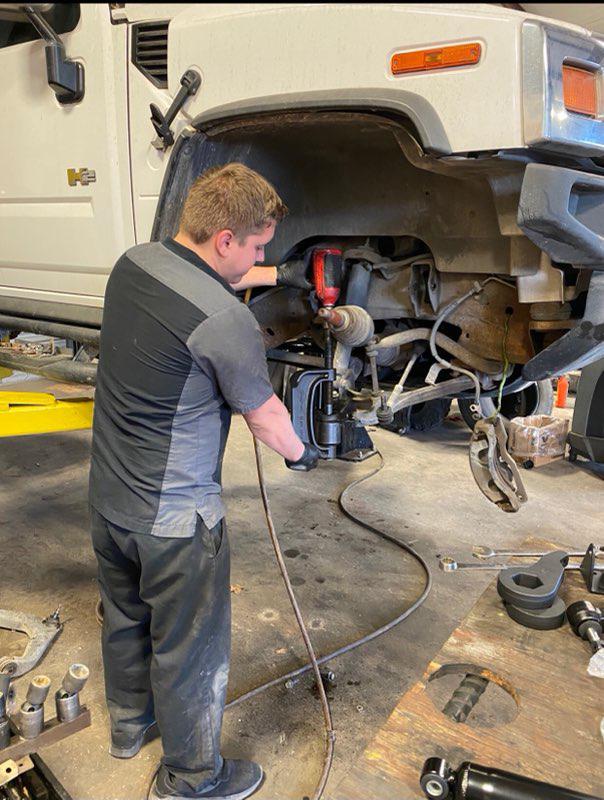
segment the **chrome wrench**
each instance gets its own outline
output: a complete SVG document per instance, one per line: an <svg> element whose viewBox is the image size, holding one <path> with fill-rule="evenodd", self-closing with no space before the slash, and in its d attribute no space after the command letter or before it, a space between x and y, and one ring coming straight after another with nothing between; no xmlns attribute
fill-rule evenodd
<svg viewBox="0 0 604 800"><path fill-rule="evenodd" d="M461 569L480 570L488 570L495 571L509 568L509 567L518 565L486 563L478 562L459 562L448 555L439 559L439 568L445 572L453 572ZM581 565L577 564L567 564L564 568L565 571L580 571ZM597 572L604 571L604 565L595 568Z"/></svg>
<svg viewBox="0 0 604 800"><path fill-rule="evenodd" d="M519 552L508 550L498 550L479 545L474 545L472 552L473 557L484 560L497 557L528 557L539 558L553 551L530 552L526 551ZM579 552L568 552L568 558L585 557L586 550ZM604 546L599 546L598 553L604 554Z"/></svg>

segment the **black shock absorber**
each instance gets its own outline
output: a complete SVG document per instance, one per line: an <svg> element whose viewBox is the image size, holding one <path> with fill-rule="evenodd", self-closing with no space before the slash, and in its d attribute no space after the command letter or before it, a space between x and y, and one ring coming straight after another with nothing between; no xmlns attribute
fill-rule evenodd
<svg viewBox="0 0 604 800"><path fill-rule="evenodd" d="M486 767L468 762L462 763L457 770L452 770L446 760L435 756L426 760L420 778L420 784L426 798L430 800L443 800L447 798L454 800L507 800L603 800L594 796L533 780L526 777L490 767Z"/></svg>

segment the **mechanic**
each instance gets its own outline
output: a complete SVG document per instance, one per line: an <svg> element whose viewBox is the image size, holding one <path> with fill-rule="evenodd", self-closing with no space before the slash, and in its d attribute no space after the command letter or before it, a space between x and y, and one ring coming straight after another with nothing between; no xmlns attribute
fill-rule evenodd
<svg viewBox="0 0 604 800"><path fill-rule="evenodd" d="M111 723L111 755L128 759L139 752L146 730L157 721L164 750L149 798L246 798L259 787L264 773L255 762L222 758L220 740L230 658L230 569L224 505L221 496L221 468L232 412L241 413L253 435L284 457L287 467L303 471L316 467L319 451L298 439L286 409L274 393L269 379L262 336L254 316L233 290L293 277L253 265L264 258L264 249L287 210L273 187L260 175L239 163L208 170L193 183L184 204L177 236L131 248L115 264L106 287L95 402L90 480L91 536L98 563L99 584L104 613L102 641L106 697Z"/></svg>

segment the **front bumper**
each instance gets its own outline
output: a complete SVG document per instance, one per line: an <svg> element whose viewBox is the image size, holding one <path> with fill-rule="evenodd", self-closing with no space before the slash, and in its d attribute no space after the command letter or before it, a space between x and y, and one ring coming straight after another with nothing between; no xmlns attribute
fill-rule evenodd
<svg viewBox="0 0 604 800"><path fill-rule="evenodd" d="M583 319L578 325L533 358L524 366L522 375L527 380L534 381L546 379L579 368L604 356L604 177L549 165L532 163L526 167L519 203L518 223L526 236L555 261L593 270Z"/></svg>

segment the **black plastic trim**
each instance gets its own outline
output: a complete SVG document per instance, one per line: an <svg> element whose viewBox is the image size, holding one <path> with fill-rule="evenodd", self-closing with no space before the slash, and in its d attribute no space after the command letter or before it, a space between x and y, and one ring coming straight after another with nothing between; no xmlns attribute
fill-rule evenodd
<svg viewBox="0 0 604 800"><path fill-rule="evenodd" d="M131 57L132 63L157 88L168 89L168 29L170 20L156 20L132 24Z"/></svg>
<svg viewBox="0 0 604 800"><path fill-rule="evenodd" d="M583 172L545 164L529 163L526 168L519 201L518 224L528 238L555 261L596 269L604 269L604 177ZM589 204L582 203L581 198L589 197Z"/></svg>

